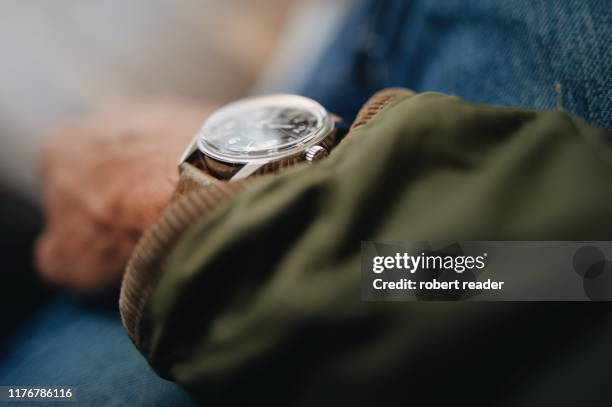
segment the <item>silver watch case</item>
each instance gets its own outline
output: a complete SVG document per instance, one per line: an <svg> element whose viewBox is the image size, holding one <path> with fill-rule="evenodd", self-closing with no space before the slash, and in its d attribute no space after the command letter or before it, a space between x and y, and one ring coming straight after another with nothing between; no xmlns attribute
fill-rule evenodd
<svg viewBox="0 0 612 407"><path fill-rule="evenodd" d="M313 147L319 149L322 141L333 131L337 118L329 113L318 102L302 96L286 94L249 97L233 102L219 109L209 116L179 160L179 165L186 161L197 151L220 162L235 166L242 165L239 171L231 177L231 181L246 178L264 165L288 157L303 153L309 156L316 156L306 152ZM316 124L311 132L299 139L269 148L242 152L222 150L209 140L207 136L214 127L232 117L239 117L245 113L273 107L271 108L294 108L307 111L316 117Z"/></svg>

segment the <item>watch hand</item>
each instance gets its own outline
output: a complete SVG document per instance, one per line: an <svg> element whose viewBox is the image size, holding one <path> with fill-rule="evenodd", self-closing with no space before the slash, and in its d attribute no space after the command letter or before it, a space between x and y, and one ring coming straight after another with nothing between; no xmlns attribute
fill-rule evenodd
<svg viewBox="0 0 612 407"><path fill-rule="evenodd" d="M271 129L287 129L289 130L293 128L295 126L291 125L275 124L267 124L265 125Z"/></svg>

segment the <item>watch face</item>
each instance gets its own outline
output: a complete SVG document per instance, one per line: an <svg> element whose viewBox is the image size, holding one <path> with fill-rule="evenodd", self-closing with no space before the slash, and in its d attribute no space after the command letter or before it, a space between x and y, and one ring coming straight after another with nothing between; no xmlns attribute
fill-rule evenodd
<svg viewBox="0 0 612 407"><path fill-rule="evenodd" d="M206 122L201 131L199 147L206 153L220 160L230 162L245 162L259 159L263 160L293 154L310 145L319 141L327 135L333 126L331 119L323 107L311 99L293 95L273 95L245 99L228 105L214 113Z"/></svg>

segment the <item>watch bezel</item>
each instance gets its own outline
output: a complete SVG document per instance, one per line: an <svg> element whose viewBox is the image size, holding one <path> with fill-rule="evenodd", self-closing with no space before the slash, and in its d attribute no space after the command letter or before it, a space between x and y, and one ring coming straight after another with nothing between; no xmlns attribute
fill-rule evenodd
<svg viewBox="0 0 612 407"><path fill-rule="evenodd" d="M334 123L332 115L320 104L314 100L303 96L287 94L256 96L241 99L224 106L210 115L196 135L196 143L199 150L204 154L216 160L230 164L264 163L295 155L320 142L333 131ZM240 153L227 150L221 150L206 139L206 133L220 121L224 120L229 116L236 115L245 110L250 109L257 105L266 106L278 106L282 107L293 106L305 109L314 114L319 125L315 131L295 141L271 148L246 153Z"/></svg>

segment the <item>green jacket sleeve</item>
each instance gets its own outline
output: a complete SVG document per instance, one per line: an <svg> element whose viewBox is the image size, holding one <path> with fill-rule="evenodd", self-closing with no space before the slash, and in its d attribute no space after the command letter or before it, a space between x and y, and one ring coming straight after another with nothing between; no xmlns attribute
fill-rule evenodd
<svg viewBox="0 0 612 407"><path fill-rule="evenodd" d="M267 402L273 405L363 405L398 404L433 405L467 397L476 404L537 405L600 402L612 405L609 389L611 357L612 317L610 307L587 308L564 304L444 303L367 303L360 300L360 241L371 240L612 240L612 139L609 133L561 111L541 111L474 105L446 95L429 93L395 101L358 129L325 160L315 165L300 166L245 188L182 236L164 263L160 277L145 305L141 326L141 350L159 375L178 382L199 401L208 405L246 405Z"/></svg>

